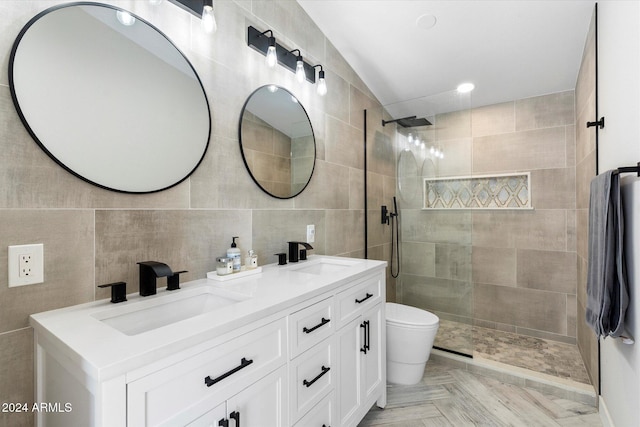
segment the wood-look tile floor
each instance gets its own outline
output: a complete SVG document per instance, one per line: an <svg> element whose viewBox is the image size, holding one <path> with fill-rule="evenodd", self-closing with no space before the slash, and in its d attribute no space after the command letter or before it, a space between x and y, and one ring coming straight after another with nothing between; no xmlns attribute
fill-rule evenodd
<svg viewBox="0 0 640 427"><path fill-rule="evenodd" d="M504 383L492 378L470 372L464 369L430 360L421 383L411 386L387 385L388 399L386 408L382 410L374 406L358 427L376 426L387 427L426 427L435 426L450 427L473 426L524 426L561 426L602 427L601 421L595 407L540 392L536 390Z"/></svg>

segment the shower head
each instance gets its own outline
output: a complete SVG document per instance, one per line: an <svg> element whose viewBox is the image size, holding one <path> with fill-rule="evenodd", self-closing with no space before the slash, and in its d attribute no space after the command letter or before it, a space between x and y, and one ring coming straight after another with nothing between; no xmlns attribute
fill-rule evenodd
<svg viewBox="0 0 640 427"><path fill-rule="evenodd" d="M396 123L405 128L410 127L429 126L433 124L425 118L418 118L415 116L406 117L387 121L382 120L382 125L384 126L389 123Z"/></svg>

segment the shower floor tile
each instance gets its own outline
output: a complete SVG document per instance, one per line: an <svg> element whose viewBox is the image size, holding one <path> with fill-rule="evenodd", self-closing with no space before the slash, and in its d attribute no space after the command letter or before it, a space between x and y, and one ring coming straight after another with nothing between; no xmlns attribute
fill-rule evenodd
<svg viewBox="0 0 640 427"><path fill-rule="evenodd" d="M539 338L458 323L441 319L440 326L434 345L438 347L448 349L467 354L473 354L474 358L489 360L585 384L591 384L577 346Z"/></svg>

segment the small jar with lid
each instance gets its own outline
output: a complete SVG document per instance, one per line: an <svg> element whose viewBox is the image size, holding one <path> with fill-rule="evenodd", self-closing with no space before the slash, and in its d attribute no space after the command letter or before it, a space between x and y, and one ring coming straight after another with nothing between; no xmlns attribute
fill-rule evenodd
<svg viewBox="0 0 640 427"><path fill-rule="evenodd" d="M217 275L222 276L234 273L233 272L233 259L226 257L220 257L216 259L216 271Z"/></svg>

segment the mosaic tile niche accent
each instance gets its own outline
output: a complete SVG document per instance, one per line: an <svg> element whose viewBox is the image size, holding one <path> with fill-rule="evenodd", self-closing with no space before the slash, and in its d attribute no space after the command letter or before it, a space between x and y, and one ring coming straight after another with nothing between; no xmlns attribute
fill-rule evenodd
<svg viewBox="0 0 640 427"><path fill-rule="evenodd" d="M530 172L515 174L460 177L424 178L424 209L531 209Z"/></svg>

